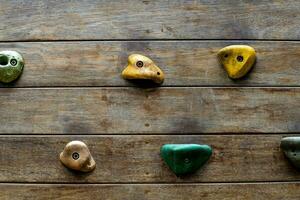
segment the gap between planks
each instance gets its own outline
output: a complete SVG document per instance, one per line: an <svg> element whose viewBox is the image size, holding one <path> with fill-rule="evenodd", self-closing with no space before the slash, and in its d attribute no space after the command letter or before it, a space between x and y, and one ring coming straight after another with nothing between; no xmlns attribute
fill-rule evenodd
<svg viewBox="0 0 300 200"><path fill-rule="evenodd" d="M158 87L140 87L132 85L132 86L115 85L111 86L107 85L101 86L89 86L85 85L81 86L20 86L8 86L2 85L1 87L0 85L0 89L10 89L8 88L15 89L69 89L67 88L76 89L87 89L91 88L95 89L100 88L98 89L107 88L131 88L142 89L146 90L149 89L170 88L207 88L205 89L214 88L233 88L231 89L240 88L290 88L300 88L300 86L298 85L260 85L252 85L254 86L248 85L235 85L237 86L231 85L181 85L173 85L175 86L169 85L162 85Z"/></svg>
<svg viewBox="0 0 300 200"><path fill-rule="evenodd" d="M176 182L172 183L168 182L155 182L151 183L147 182L133 182L135 183L129 182L112 182L92 183L76 183L72 182L68 183L64 182L57 182L53 183L45 182L0 182L0 186L11 185L62 185L86 185L84 186L91 185L99 185L103 186L104 184L105 186L114 185L159 185L200 185L198 186L204 185L202 186L209 185L245 185L262 184L260 185L267 184L300 184L300 181L249 181L237 182L231 181L233 182L187 182L189 183L182 182L180 183Z"/></svg>
<svg viewBox="0 0 300 200"><path fill-rule="evenodd" d="M177 86L179 85L173 86L167 86L169 85L163 86L164 85L157 87L147 87L127 86L54 86L48 87L50 86L44 86L16 87L0 87L0 91L2 89L96 89L112 89L116 88L131 89L133 88L141 90L160 89L160 88L169 89L167 88L174 89L179 89L184 88L184 89L188 88L193 89L193 88L208 89L220 89L224 88L229 89L236 89L243 88L248 89L246 88L269 89L267 88L273 89L280 88L280 89L284 88L289 89L299 89L300 87L299 85L285 86L265 86L267 85L261 86L247 86L243 85L235 86L223 86L219 85L211 86L194 86L196 85L188 86L190 85L182 86Z"/></svg>
<svg viewBox="0 0 300 200"><path fill-rule="evenodd" d="M76 40L72 39L68 40L21 40L6 40L0 41L0 45L2 43L45 43L66 42L132 42L159 42L163 42L167 41L171 42L175 42L186 41L184 42L192 41L190 42L199 41L207 42L212 41L229 41L227 42L234 41L241 41L241 42L245 41L249 41L270 42L300 42L300 40L288 39L252 39L248 38L242 39L222 39L224 38L214 39L207 38L201 39L183 39L185 38L172 39L164 38L160 39L156 39L152 38L154 39L80 39Z"/></svg>
<svg viewBox="0 0 300 200"><path fill-rule="evenodd" d="M282 137L289 136L298 136L300 133L287 132L285 133L275 133L271 132L267 133L259 133L255 132L251 133L252 132L244 133L228 133L224 132L226 133L213 133L209 134L205 133L197 133L199 134L193 133L189 134L189 133L184 134L182 133L154 133L148 134L140 133L142 134L136 133L104 133L106 134L101 133L97 134L98 133L84 134L80 133L76 134L77 133L67 134L69 133L62 134L52 133L54 134L32 133L10 133L0 134L0 137L118 137L139 136L147 137L158 136L183 136L181 137L190 136L200 136L198 137L204 136L202 137L211 136L250 136L248 137L255 136L263 136L282 135Z"/></svg>

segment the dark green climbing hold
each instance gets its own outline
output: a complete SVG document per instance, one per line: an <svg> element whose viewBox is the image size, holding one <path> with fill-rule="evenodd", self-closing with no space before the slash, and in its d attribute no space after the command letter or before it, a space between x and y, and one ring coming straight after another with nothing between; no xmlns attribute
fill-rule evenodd
<svg viewBox="0 0 300 200"><path fill-rule="evenodd" d="M212 154L212 149L211 147L207 145L189 144L166 144L161 147L161 155L165 162L176 175L180 175L189 174L194 172L203 166L209 159Z"/></svg>
<svg viewBox="0 0 300 200"><path fill-rule="evenodd" d="M15 80L19 77L22 72L24 65L24 60L20 54L18 52L14 51L1 51L0 54L0 82L7 83L11 82Z"/></svg>
<svg viewBox="0 0 300 200"><path fill-rule="evenodd" d="M300 137L286 137L281 140L281 147L284 152L285 155L296 168L300 169Z"/></svg>

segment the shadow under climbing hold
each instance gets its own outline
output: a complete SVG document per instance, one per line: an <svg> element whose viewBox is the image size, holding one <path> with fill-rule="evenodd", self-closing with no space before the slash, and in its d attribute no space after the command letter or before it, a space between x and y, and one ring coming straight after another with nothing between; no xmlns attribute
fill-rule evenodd
<svg viewBox="0 0 300 200"><path fill-rule="evenodd" d="M233 45L222 48L218 53L218 57L220 62L223 66L227 72L228 76L233 79L237 79L242 77L248 73L251 68L254 64L256 59L256 54L255 49L251 47L246 45Z"/></svg>
<svg viewBox="0 0 300 200"><path fill-rule="evenodd" d="M281 145L280 145L282 150L283 150L285 155L291 162L296 168L300 169L300 137L286 137L281 140Z"/></svg>
<svg viewBox="0 0 300 200"><path fill-rule="evenodd" d="M15 80L19 77L22 72L24 65L24 60L20 54L18 52L14 51L1 51L0 54L0 82L7 83L9 83Z"/></svg>
<svg viewBox="0 0 300 200"><path fill-rule="evenodd" d="M166 144L161 147L161 155L165 162L176 175L180 175L189 174L194 172L200 168L208 161L212 154L212 149L211 147L207 145L189 144Z"/></svg>
<svg viewBox="0 0 300 200"><path fill-rule="evenodd" d="M133 54L128 57L128 66L124 69L122 73L122 77L125 79L140 80L140 79L145 80L150 80L158 84L161 84L164 80L164 74L162 70L157 66L155 64L152 60L145 56L137 54Z"/></svg>
<svg viewBox="0 0 300 200"><path fill-rule="evenodd" d="M89 172L93 170L95 168L96 164L86 144L80 141L73 141L68 143L65 147L63 151L60 155L60 160L67 168L83 172Z"/></svg>

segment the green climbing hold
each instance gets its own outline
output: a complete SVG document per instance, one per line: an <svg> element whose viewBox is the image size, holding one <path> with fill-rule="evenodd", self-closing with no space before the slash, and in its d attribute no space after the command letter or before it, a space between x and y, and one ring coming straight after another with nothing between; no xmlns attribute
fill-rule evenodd
<svg viewBox="0 0 300 200"><path fill-rule="evenodd" d="M15 80L19 77L22 72L24 65L24 60L20 54L18 52L14 51L1 51L0 54L0 82L7 83L11 82Z"/></svg>
<svg viewBox="0 0 300 200"><path fill-rule="evenodd" d="M281 147L284 152L285 155L296 168L300 169L300 137L286 137L281 140Z"/></svg>
<svg viewBox="0 0 300 200"><path fill-rule="evenodd" d="M211 147L207 145L189 144L166 144L161 147L161 155L165 162L171 169L176 175L180 175L189 174L194 172L203 166L209 159L212 154L212 149Z"/></svg>

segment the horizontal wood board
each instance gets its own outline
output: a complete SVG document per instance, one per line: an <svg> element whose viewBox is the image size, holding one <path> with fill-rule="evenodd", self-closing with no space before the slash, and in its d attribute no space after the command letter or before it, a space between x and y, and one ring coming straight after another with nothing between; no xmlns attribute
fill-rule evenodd
<svg viewBox="0 0 300 200"><path fill-rule="evenodd" d="M145 135L141 136L42 136L0 136L0 156L1 160L0 171L0 182L39 183L139 183L155 183L220 182L287 181L296 181L300 180L300 173L288 162L280 148L280 142L283 135L243 135L235 136L231 135L207 136L184 135L170 136L148 136ZM176 177L163 161L160 156L160 149L163 144L181 144L183 143L209 144L213 149L213 154L211 158L205 166L194 174L180 177ZM87 144L97 164L96 168L93 172L85 174L71 171L64 167L59 160L59 155L66 144L73 140L81 140Z"/></svg>
<svg viewBox="0 0 300 200"><path fill-rule="evenodd" d="M135 53L143 54L151 58L165 73L165 80L163 86L278 86L300 86L300 42L294 42L233 41L134 41L96 42L86 41L84 42L52 42L0 43L0 50L14 50L20 52L23 56L25 60L25 67L22 75L19 80L11 84L1 84L0 87L43 87L74 86L78 87L85 86L141 86L125 80L121 78L121 73L127 64L127 59L130 54ZM225 46L233 44L247 44L252 46L256 49L257 55L257 60L256 64L248 75L244 79L234 81L229 79L225 71L219 63L217 57L217 52Z"/></svg>
<svg viewBox="0 0 300 200"><path fill-rule="evenodd" d="M1 134L132 134L177 134L182 133L186 134L221 133L276 133L299 132L300 96L299 88L174 88L162 88L150 89L128 88L41 88L31 89L9 88L0 90L0 114Z"/></svg>
<svg viewBox="0 0 300 200"><path fill-rule="evenodd" d="M205 0L152 1L148 0L118 1L104 0L100 1L88 0L79 0L73 1L63 0L58 2L54 0L28 1L23 0L1 0L0 3L0 41L52 40L86 40L109 39L263 39L296 40L300 39L300 17L299 12L300 2L296 0L275 1L263 0L248 1L244 0L233 1Z"/></svg>
<svg viewBox="0 0 300 200"><path fill-rule="evenodd" d="M144 185L139 184L133 185L96 185L84 184L62 185L46 185L48 184L38 185L34 184L30 185L8 184L0 184L1 200L5 200L34 199L38 200L47 199L68 200L79 199L94 200L92 199L107 200L107 199L114 200L141 200L139 199L148 200L166 199L179 200L185 199L194 200L213 200L217 199L228 200L238 199L247 200L263 200L267 199L278 200L298 200L300 197L299 191L300 187L300 183L258 183L254 184L193 184L181 185L171 184L173 185L149 184Z"/></svg>

